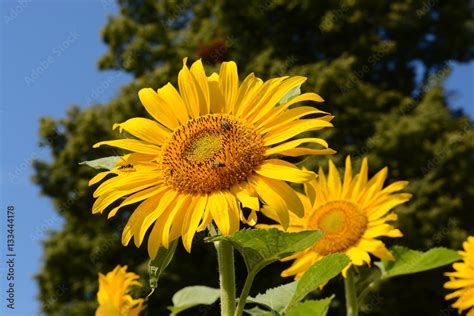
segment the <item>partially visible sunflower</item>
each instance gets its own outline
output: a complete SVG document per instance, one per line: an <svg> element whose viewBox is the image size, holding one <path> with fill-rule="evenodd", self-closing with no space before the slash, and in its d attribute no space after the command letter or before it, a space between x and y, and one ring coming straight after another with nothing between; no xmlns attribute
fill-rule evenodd
<svg viewBox="0 0 474 316"><path fill-rule="evenodd" d="M392 208L409 200L412 195L407 193L394 193L405 188L409 182L399 181L382 188L388 172L386 167L380 171L372 178L368 180L368 161L365 157L362 162L360 173L352 177L351 157L347 157L344 176L342 183L338 171L333 162L329 160L329 170L327 178L321 167L318 177L305 184L305 195L298 194L305 208L304 217L299 218L290 213L290 224L288 231L298 231L318 229L323 230L323 237L311 247L306 250L284 259L285 261L294 260L292 266L281 273L282 277L293 276L297 279L315 262L325 256L334 253L344 253L350 258L351 262L343 272L344 276L351 265L371 264L370 254L385 260L394 260L393 256L386 248L383 242L376 238L384 236L391 237L401 237L402 233L387 222L397 220L397 215L389 212Z"/></svg>
<svg viewBox="0 0 474 316"><path fill-rule="evenodd" d="M298 76L274 78L265 82L250 73L240 84L235 62L223 62L219 72L207 77L200 59L188 69L185 58L183 67L178 76L179 92L169 83L156 91L150 88L139 90L139 97L145 108L154 119L132 118L123 123L114 125L120 132L125 131L138 139L124 139L100 142L93 146L108 145L132 151L110 172L100 173L90 181L91 186L110 174L116 175L101 184L93 194L97 199L93 207L93 213L102 212L114 202L126 198L108 214L113 217L121 207L140 202L125 227L122 236L122 244L127 245L133 236L136 246L140 246L146 233L152 227L148 241L148 250L150 257L154 258L160 246L168 247L170 241L181 237L185 248L190 251L193 237L196 231L204 230L213 220L223 236L239 230L240 221L254 226L261 201L272 209L281 225L287 228L289 221L289 211L299 216L303 216L303 206L296 193L285 181L300 183L306 182L315 177L313 172L300 170L291 163L273 157L277 155L294 157L305 155L318 155L335 153L322 138L312 138L290 139L304 132L317 130L331 126L332 115L310 106L292 107L297 103L304 101L323 102L322 98L314 93L306 93L289 98L307 78ZM301 144L317 144L320 148L303 148ZM248 217L242 213L242 207L250 209Z"/></svg>
<svg viewBox="0 0 474 316"><path fill-rule="evenodd" d="M444 275L451 277L449 281L445 283L444 287L447 289L455 289L456 291L446 296L446 300L457 298L456 302L452 304L453 307L458 309L460 314L463 310L467 310L467 316L474 316L474 236L469 236L467 240L463 244L464 251L460 251L459 253L462 257L463 262L453 263L454 272L449 272Z"/></svg>
<svg viewBox="0 0 474 316"><path fill-rule="evenodd" d="M97 298L99 305L95 315L98 316L138 316L142 308L144 300L142 299L135 299L128 293L130 288L135 285L141 285L136 274L132 272L127 272L127 266L122 266L118 265L114 270L104 275L99 272L99 289L97 294Z"/></svg>

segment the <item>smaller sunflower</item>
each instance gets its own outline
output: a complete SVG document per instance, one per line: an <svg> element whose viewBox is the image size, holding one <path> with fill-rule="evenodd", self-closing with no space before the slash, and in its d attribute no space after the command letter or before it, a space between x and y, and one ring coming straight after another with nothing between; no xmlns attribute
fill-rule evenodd
<svg viewBox="0 0 474 316"><path fill-rule="evenodd" d="M412 195L407 193L394 193L407 187L408 181L400 181L383 188L387 173L386 166L372 178L368 180L368 158L363 159L360 173L353 177L350 157L347 156L344 177L342 181L333 162L329 160L329 172L327 177L320 167L319 176L313 180L305 184L305 195L299 194L305 210L304 217L300 218L290 215L290 224L288 231L299 231L319 229L323 231L323 237L311 247L304 251L284 259L284 261L294 260L292 266L281 273L282 277L293 276L297 279L315 262L325 256L334 253L344 253L352 260L343 272L343 276L351 265L371 264L370 254L385 260L394 260L392 254L388 251L383 242L376 238L384 236L391 237L401 237L402 233L387 222L397 220L397 215L389 212L392 208L409 200Z"/></svg>
<svg viewBox="0 0 474 316"><path fill-rule="evenodd" d="M467 316L474 316L474 236L470 236L463 244L464 251L460 251L459 253L463 258L463 262L458 262L453 264L454 272L445 273L445 275L450 277L450 280L443 285L447 289L456 289L453 293L449 294L445 297L446 301L457 297L457 301L452 304L453 307L458 309L460 314L463 310L467 310Z"/></svg>
<svg viewBox="0 0 474 316"><path fill-rule="evenodd" d="M127 266L122 266L118 265L114 270L104 275L99 272L99 289L97 295L99 306L96 312L95 316L138 316L142 308L144 300L142 299L134 299L128 292L130 288L135 285L141 286L138 275L132 272L127 272Z"/></svg>

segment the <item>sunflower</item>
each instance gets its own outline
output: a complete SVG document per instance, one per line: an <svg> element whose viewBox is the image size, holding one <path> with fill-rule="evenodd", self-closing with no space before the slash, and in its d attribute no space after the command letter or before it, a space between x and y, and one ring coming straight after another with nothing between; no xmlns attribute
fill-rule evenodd
<svg viewBox="0 0 474 316"><path fill-rule="evenodd" d="M463 262L453 263L454 272L451 272L444 274L450 277L449 281L445 283L444 287L447 289L457 289L453 293L449 294L445 297L448 300L455 298L458 298L456 302L452 304L453 307L458 309L460 314L463 310L468 310L467 316L474 316L474 236L470 236L463 244L464 251L459 252L463 258Z"/></svg>
<svg viewBox="0 0 474 316"><path fill-rule="evenodd" d="M193 237L197 231L204 230L211 222L215 223L221 234L226 235L239 230L240 221L252 225L256 223L261 202L273 210L282 226L287 227L289 222L289 211L299 216L303 215L303 206L295 191L285 182L304 183L315 177L313 172L301 170L292 164L275 157L330 154L335 153L322 138L312 138L290 139L304 132L330 127L333 116L314 107L307 106L293 107L296 103L304 101L323 102L322 98L315 93L293 94L307 78L298 76L275 78L264 82L253 74L248 75L240 84L236 65L233 61L221 64L220 72L207 76L201 61L197 61L188 69L185 59L178 77L179 92L170 82L156 91L150 88L140 89L138 96L146 110L155 119L133 118L112 127L136 137L123 139L99 142L94 147L105 145L117 147L132 152L119 161L115 169L98 175L91 180L91 186L110 174L115 175L101 184L93 194L97 199L93 207L93 213L102 212L116 201L126 198L108 214L113 217L121 207L140 202L123 230L122 243L126 246L133 236L137 248L141 243L149 229L148 250L150 257L154 258L160 246L168 247L170 242L180 237L186 250L190 252ZM316 144L319 148L303 148L301 144ZM242 208L250 209L244 216Z"/></svg>
<svg viewBox="0 0 474 316"><path fill-rule="evenodd" d="M142 308L144 300L142 299L135 299L130 295L128 293L129 288L135 285L142 285L138 281L139 276L132 272L127 272L127 266L116 266L114 270L104 275L99 272L99 289L97 296L99 306L96 312L96 316L138 316Z"/></svg>
<svg viewBox="0 0 474 316"><path fill-rule="evenodd" d="M370 264L371 260L369 254L385 260L394 260L382 241L375 238L384 236L391 237L401 237L402 233L387 222L398 220L396 214L389 212L392 208L409 200L411 195L407 193L394 193L405 188L409 182L399 181L382 188L388 172L386 167L380 171L372 178L368 180L368 161L365 157L362 162L360 173L353 177L350 157L347 156L344 177L342 183L337 169L332 161L329 161L329 171L327 177L320 167L318 178L305 184L305 195L298 194L305 208L304 217L299 218L290 213L290 222L288 230L293 232L307 230L319 229L323 231L323 237L311 247L304 251L284 259L285 261L294 260L293 264L280 275L285 277L293 275L297 279L315 262L325 256L334 253L344 253L350 258L351 262L343 271L344 276L352 265Z"/></svg>

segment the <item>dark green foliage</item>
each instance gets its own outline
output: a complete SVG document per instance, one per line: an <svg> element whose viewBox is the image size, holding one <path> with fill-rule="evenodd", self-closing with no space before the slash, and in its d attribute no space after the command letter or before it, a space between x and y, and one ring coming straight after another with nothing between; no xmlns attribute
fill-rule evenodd
<svg viewBox="0 0 474 316"><path fill-rule="evenodd" d="M334 158L339 164L347 153L359 158L369 154L372 173L386 164L390 169L390 181L401 179L410 180L409 190L415 195L409 204L398 208L401 229L406 236L398 241L405 246L421 250L435 246L459 248L463 239L474 230L474 176L474 136L471 119L449 110L445 92L440 88L448 61L471 61L474 55L474 36L470 2L463 0L441 1L349 1L276 0L250 1L191 1L119 0L120 14L110 18L101 35L110 49L99 59L99 69L119 69L134 75L135 80L123 88L117 97L108 104L92 107L82 111L73 106L63 120L41 119L40 141L52 151L52 161L37 161L35 179L44 194L52 198L59 213L67 223L61 231L51 234L45 243L44 266L38 276L43 310L47 315L92 315L96 305L97 273L110 271L118 262L143 275L142 283L146 284L146 249L125 248L120 245L121 228L129 215L123 211L115 219L107 221L105 216L91 214L92 190L86 183L97 172L86 166L78 166L79 162L117 154L109 148L90 149L96 141L118 137L111 129L112 124L134 116L146 116L136 96L141 87L159 87L169 81L175 84L183 57L204 59L208 73L216 70L222 60L231 59L237 61L241 75L254 71L261 78L286 74L302 74L309 78L302 91L317 91L327 101L320 107L336 115L335 128L323 134L338 153ZM442 298L446 291L441 288L445 279L439 270L422 274L402 277L387 284L377 296L370 295L365 308L368 315L437 315L449 306ZM203 243L201 234L196 239L191 256L179 246L175 259L160 280L158 291L151 299L150 315L164 314L174 292L185 286L199 284L217 287L216 263L213 246ZM252 295L283 282L280 278L281 264L274 264L259 276ZM341 283L334 280L325 289L325 298L333 291L337 294L331 314L342 313ZM323 156L306 160L306 165L312 167L327 162ZM415 80L415 64L423 68L422 83ZM238 280L243 280L245 268L241 263L238 268Z"/></svg>

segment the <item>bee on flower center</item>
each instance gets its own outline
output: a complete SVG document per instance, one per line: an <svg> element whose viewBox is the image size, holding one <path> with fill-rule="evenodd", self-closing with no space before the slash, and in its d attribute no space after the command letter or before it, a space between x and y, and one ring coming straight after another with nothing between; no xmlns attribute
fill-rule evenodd
<svg viewBox="0 0 474 316"><path fill-rule="evenodd" d="M229 122L225 121L221 121L221 128L228 131L229 130L231 129L231 126Z"/></svg>
<svg viewBox="0 0 474 316"><path fill-rule="evenodd" d="M225 165L225 163L220 161L215 161L213 167L216 168L224 167Z"/></svg>

